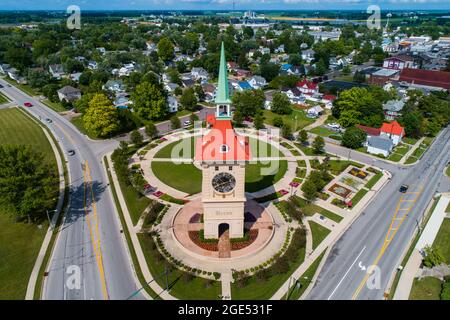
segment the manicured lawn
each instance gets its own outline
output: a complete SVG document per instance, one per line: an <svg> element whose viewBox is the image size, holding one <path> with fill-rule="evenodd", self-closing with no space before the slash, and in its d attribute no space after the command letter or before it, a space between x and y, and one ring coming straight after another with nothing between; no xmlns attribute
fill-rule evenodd
<svg viewBox="0 0 450 320"><path fill-rule="evenodd" d="M60 102L56 102L56 103L51 101L47 99L41 101L50 108L57 112L63 112L68 110L64 108Z"/></svg>
<svg viewBox="0 0 450 320"><path fill-rule="evenodd" d="M432 277L425 277L420 280L415 277L412 288L410 293L409 300L440 300L440 295L441 291L442 281L436 278Z"/></svg>
<svg viewBox="0 0 450 320"><path fill-rule="evenodd" d="M297 131L314 122L314 119L307 118L306 115L305 111L296 109L295 110L294 108L292 113L288 115L279 115L269 110L264 110L263 114L265 118L265 122L271 125L273 125L273 119L277 117L281 117L282 118L284 123L288 123L291 127L293 131ZM295 117L297 117L297 120L295 120Z"/></svg>
<svg viewBox="0 0 450 320"><path fill-rule="evenodd" d="M202 175L200 170L196 168L193 164L176 164L172 162L159 162L155 161L151 163L152 169L157 178L166 184L176 189L189 194L195 194L201 192L201 185ZM147 182L151 185L152 181Z"/></svg>
<svg viewBox="0 0 450 320"><path fill-rule="evenodd" d="M393 150L393 152L401 155L404 155L412 148L406 145L402 144L398 146Z"/></svg>
<svg viewBox="0 0 450 320"><path fill-rule="evenodd" d="M6 207L0 207L0 299L24 299L29 278L48 226L47 220L42 222L41 229L38 225L20 222L16 222ZM5 144L10 144L29 145L44 154L45 160L54 167L55 172L57 171L56 160L52 149L41 127L24 114L18 108L0 110L0 145Z"/></svg>
<svg viewBox="0 0 450 320"><path fill-rule="evenodd" d="M405 164L410 164L414 163L418 160L417 158L413 156L410 156L406 159Z"/></svg>
<svg viewBox="0 0 450 320"><path fill-rule="evenodd" d="M447 178L448 176L450 179L450 165L448 165L446 171Z"/></svg>
<svg viewBox="0 0 450 320"><path fill-rule="evenodd" d="M299 278L296 283L296 286L293 286L288 297L289 300L298 300L301 296L306 290L310 284L322 260L325 253L325 250L310 266ZM298 288L296 287L299 283L300 287Z"/></svg>
<svg viewBox="0 0 450 320"><path fill-rule="evenodd" d="M304 154L308 156L312 156L316 155L313 151L313 149L309 147L303 145L299 143L295 143L295 144Z"/></svg>
<svg viewBox="0 0 450 320"><path fill-rule="evenodd" d="M313 221L308 221L309 224L311 229L313 240L313 249L315 249L326 237L331 231L328 229Z"/></svg>
<svg viewBox="0 0 450 320"><path fill-rule="evenodd" d="M218 281L214 281L210 287L206 286L207 280L199 277L194 277L191 281L187 282L182 278L182 272L175 268L167 277L167 282L170 289L169 293L178 299L189 300L216 300L221 294L221 283ZM159 259L152 248L153 239L147 234L137 234L147 263L151 274L162 288L166 288L165 266L168 262L164 259Z"/></svg>
<svg viewBox="0 0 450 320"><path fill-rule="evenodd" d="M83 120L81 115L76 117L75 117L71 119L71 123L83 134L87 135L87 131L84 126Z"/></svg>
<svg viewBox="0 0 450 320"><path fill-rule="evenodd" d="M289 271L285 273L280 273L270 277L267 281L262 281L258 280L255 276L250 277L248 285L243 288L239 288L236 283L231 283L231 295L233 300L269 300L273 296L283 283L287 281L293 272L303 263L305 255L305 248L303 247L298 250L299 253L298 260L290 264Z"/></svg>
<svg viewBox="0 0 450 320"><path fill-rule="evenodd" d="M433 244L440 247L442 253L446 260L446 264L450 264L450 218L445 218L442 223Z"/></svg>
<svg viewBox="0 0 450 320"><path fill-rule="evenodd" d="M186 138L182 140L173 142L169 144L161 149L155 154L154 158L172 158L172 152L176 146L177 148L175 152L178 152L173 157L176 158L193 159L195 152L195 140L199 137L189 137L191 138Z"/></svg>
<svg viewBox="0 0 450 320"><path fill-rule="evenodd" d="M360 189L351 200L352 201L352 205L354 206L367 194L368 190L363 188L364 189Z"/></svg>
<svg viewBox="0 0 450 320"><path fill-rule="evenodd" d="M317 205L311 203L307 203L306 200L297 196L293 196L296 202L302 209L305 215L310 216L315 215L313 214L317 213L332 220L336 222L339 222L344 218L340 216L321 207Z"/></svg>
<svg viewBox="0 0 450 320"><path fill-rule="evenodd" d="M344 160L330 160L326 162L330 171L333 175L338 175L346 169L347 169L349 165L352 165L358 168L361 168L362 166L356 162Z"/></svg>
<svg viewBox="0 0 450 320"><path fill-rule="evenodd" d="M275 184L277 182L283 177L287 170L287 160L282 160L280 161L272 161L268 164L262 163L261 162L254 164L246 164L246 170L245 181L246 185L245 187L247 192L254 192L265 188Z"/></svg>
<svg viewBox="0 0 450 320"><path fill-rule="evenodd" d="M1 255L0 262L0 299L11 300L24 300L29 278L46 232L49 224L45 221L40 228L35 224L30 224L22 222L15 222L15 220L8 212L5 208L0 207L0 249Z"/></svg>
<svg viewBox="0 0 450 320"><path fill-rule="evenodd" d="M334 135L337 133L333 131L325 128L321 126L318 127L314 128L310 131L310 132L318 135L324 137L329 137L330 135Z"/></svg>
<svg viewBox="0 0 450 320"><path fill-rule="evenodd" d="M402 159L403 155L395 153L393 153L386 159L388 160L396 162L400 161Z"/></svg>
<svg viewBox="0 0 450 320"><path fill-rule="evenodd" d="M371 189L378 181L382 176L382 174L381 172L377 172L367 183L365 186L367 189Z"/></svg>
<svg viewBox="0 0 450 320"><path fill-rule="evenodd" d="M418 141L418 139L407 137L406 137L402 138L402 140L403 142L408 144L413 145Z"/></svg>
<svg viewBox="0 0 450 320"><path fill-rule="evenodd" d="M4 104L8 102L9 102L9 100L6 96L1 93L0 94L0 104Z"/></svg>

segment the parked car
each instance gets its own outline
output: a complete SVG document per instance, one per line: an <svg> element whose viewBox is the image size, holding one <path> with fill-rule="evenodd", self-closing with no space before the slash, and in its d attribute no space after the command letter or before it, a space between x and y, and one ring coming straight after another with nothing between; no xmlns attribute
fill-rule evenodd
<svg viewBox="0 0 450 320"><path fill-rule="evenodd" d="M409 185L404 184L402 185L401 186L399 190L400 192L404 193L408 190L409 186Z"/></svg>
<svg viewBox="0 0 450 320"><path fill-rule="evenodd" d="M31 107L34 105L30 102L25 102L24 105L24 107Z"/></svg>
<svg viewBox="0 0 450 320"><path fill-rule="evenodd" d="M191 125L191 121L190 120L186 120L183 122L184 126L190 126Z"/></svg>
<svg viewBox="0 0 450 320"><path fill-rule="evenodd" d="M72 149L71 149L67 151L68 155L71 156L75 155L75 151Z"/></svg>
<svg viewBox="0 0 450 320"><path fill-rule="evenodd" d="M0 88L4 88L4 86L0 84Z"/></svg>

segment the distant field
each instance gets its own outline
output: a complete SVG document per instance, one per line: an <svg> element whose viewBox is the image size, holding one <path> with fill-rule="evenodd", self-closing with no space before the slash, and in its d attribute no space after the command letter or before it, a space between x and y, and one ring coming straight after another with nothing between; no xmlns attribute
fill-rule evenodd
<svg viewBox="0 0 450 320"><path fill-rule="evenodd" d="M13 299L15 300L24 299L29 278L48 226L47 222L44 222L40 229L36 224L17 223L8 211L8 208L0 206L0 299ZM51 146L41 128L18 109L5 109L0 111L0 145L13 144L25 144L30 145L45 154L45 159L57 169L54 155Z"/></svg>

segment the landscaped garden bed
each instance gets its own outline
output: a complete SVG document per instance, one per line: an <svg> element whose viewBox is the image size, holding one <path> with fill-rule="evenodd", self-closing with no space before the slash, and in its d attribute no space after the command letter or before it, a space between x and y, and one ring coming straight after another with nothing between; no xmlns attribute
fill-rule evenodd
<svg viewBox="0 0 450 320"><path fill-rule="evenodd" d="M198 231L190 231L188 232L190 240L193 242L199 247L205 250L212 251L218 251L218 247L219 239L204 239L204 230L202 229ZM258 235L258 229L245 229L243 238L230 238L231 250L234 251L239 250L244 248L252 244L256 239Z"/></svg>
<svg viewBox="0 0 450 320"><path fill-rule="evenodd" d="M348 196L352 191L349 189L342 186L338 184L333 184L329 189L330 192L332 192L345 199L345 198L349 197Z"/></svg>
<svg viewBox="0 0 450 320"><path fill-rule="evenodd" d="M350 174L358 178L363 180L367 178L368 174L368 173L358 168L353 167L347 172Z"/></svg>

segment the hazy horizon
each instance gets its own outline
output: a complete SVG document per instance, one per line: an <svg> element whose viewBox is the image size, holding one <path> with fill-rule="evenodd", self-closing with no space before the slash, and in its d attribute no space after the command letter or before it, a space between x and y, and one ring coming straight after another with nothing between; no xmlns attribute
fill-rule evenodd
<svg viewBox="0 0 450 320"><path fill-rule="evenodd" d="M65 10L70 5L78 5L82 10L97 11L146 11L187 10L218 11L228 11L233 10L233 0L133 0L129 1L119 0L83 0L79 1L67 0L44 0L40 1L32 0L25 0L21 1L13 0L0 0L1 4L0 11L34 11L38 10L51 11ZM370 5L375 4L380 6L381 10L403 11L408 10L421 10L423 11L450 10L450 0L380 0L376 1L356 0L234 0L234 7L236 11L249 10L263 10L304 11L314 10L325 11L334 11L364 10Z"/></svg>

